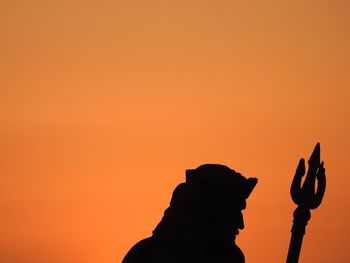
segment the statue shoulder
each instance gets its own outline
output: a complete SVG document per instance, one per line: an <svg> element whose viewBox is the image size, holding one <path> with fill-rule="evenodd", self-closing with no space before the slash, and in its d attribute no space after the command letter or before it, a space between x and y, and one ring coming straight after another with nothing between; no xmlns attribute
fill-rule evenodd
<svg viewBox="0 0 350 263"><path fill-rule="evenodd" d="M150 262L150 258L151 258L156 245L156 241L151 237L150 237L140 241L133 246L126 255L123 260L122 263L146 263Z"/></svg>

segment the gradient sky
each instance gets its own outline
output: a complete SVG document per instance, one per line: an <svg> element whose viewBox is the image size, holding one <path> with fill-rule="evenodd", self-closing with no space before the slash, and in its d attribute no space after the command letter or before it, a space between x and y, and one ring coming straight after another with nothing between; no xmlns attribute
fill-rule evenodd
<svg viewBox="0 0 350 263"><path fill-rule="evenodd" d="M96 1L92 0L28 1L13 0L0 2L0 141L1 145L0 172L0 261L8 263L118 263L133 244L149 235L161 218L175 186L184 181L184 170L205 163L223 163L248 177L259 177L259 183L248 201L247 209L244 213L246 227L237 238L237 242L244 252L247 262L261 263L284 262L287 254L294 206L288 190L300 157L308 158L316 142L321 142L321 157L325 161L328 183L323 204L311 215L299 262L348 263L350 256L348 241L350 234L350 198L348 169L350 152L350 73L350 2L343 0L324 1L300 0L237 1L233 0L162 0Z"/></svg>

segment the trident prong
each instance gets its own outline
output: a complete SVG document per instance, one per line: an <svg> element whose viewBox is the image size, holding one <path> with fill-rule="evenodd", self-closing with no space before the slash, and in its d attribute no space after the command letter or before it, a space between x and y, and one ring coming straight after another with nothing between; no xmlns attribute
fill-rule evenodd
<svg viewBox="0 0 350 263"><path fill-rule="evenodd" d="M320 145L321 144L317 143L311 156L308 162L309 168L304 182L301 187L301 180L305 173L305 160L303 159L300 160L290 189L292 200L299 206L301 206L307 209L314 209L318 207L322 201L323 196L325 191L326 183L324 163L320 163ZM317 185L317 190L315 193L315 188L316 178L318 182Z"/></svg>
<svg viewBox="0 0 350 263"><path fill-rule="evenodd" d="M302 186L301 185L302 178L305 174L305 159L300 160L292 183L290 191L292 199L298 206L293 215L293 225L291 230L292 234L288 254L287 263L297 263L299 256L302 243L303 237L307 223L311 217L310 209L315 209L321 204L324 194L326 186L326 180L324 162L320 162L320 144L317 143L312 154L308 162L308 171ZM317 190L315 191L316 178L317 180Z"/></svg>

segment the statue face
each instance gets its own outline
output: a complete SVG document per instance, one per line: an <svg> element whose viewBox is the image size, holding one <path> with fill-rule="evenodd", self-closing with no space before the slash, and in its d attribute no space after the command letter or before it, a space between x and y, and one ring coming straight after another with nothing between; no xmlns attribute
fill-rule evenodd
<svg viewBox="0 0 350 263"><path fill-rule="evenodd" d="M227 232L234 236L238 235L240 230L244 229L244 222L242 210L237 210L235 211L231 211L227 216L225 227Z"/></svg>
<svg viewBox="0 0 350 263"><path fill-rule="evenodd" d="M244 224L243 215L242 211L238 211L240 212L234 213L234 215L232 221L235 227L237 227L239 229L244 229Z"/></svg>
<svg viewBox="0 0 350 263"><path fill-rule="evenodd" d="M246 206L246 202L243 198L243 200L236 202L228 203L226 208L224 218L225 216L225 222L227 225L232 227L236 229L244 229L244 224L243 215L242 211L245 210Z"/></svg>
<svg viewBox="0 0 350 263"><path fill-rule="evenodd" d="M235 206L229 205L230 206L226 207L221 215L218 215L217 222L217 229L218 229L215 234L215 238L222 243L233 243L237 235L239 234L239 230L244 229L244 222L242 210L244 210L244 208Z"/></svg>

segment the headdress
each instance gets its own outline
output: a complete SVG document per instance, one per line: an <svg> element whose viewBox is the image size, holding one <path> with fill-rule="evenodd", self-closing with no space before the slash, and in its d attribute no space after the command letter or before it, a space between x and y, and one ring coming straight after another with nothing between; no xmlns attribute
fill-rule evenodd
<svg viewBox="0 0 350 263"><path fill-rule="evenodd" d="M200 187L204 187L208 190L211 188L215 188L229 191L236 197L244 199L247 199L257 183L258 179L256 178L246 178L228 167L224 165L214 164L205 164L200 166L195 169L190 169L186 170L186 184Z"/></svg>

